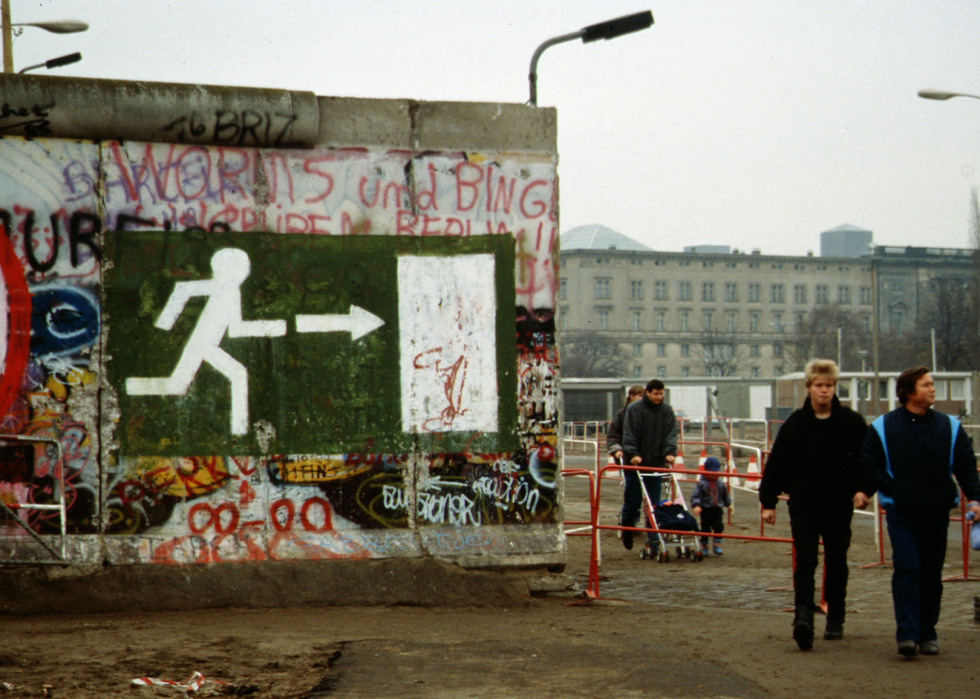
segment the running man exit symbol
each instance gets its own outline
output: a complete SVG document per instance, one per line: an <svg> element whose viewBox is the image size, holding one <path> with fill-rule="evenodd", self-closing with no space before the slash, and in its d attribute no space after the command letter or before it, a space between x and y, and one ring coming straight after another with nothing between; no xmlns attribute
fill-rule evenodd
<svg viewBox="0 0 980 699"><path fill-rule="evenodd" d="M132 377L125 380L128 395L185 395L202 364L206 362L229 380L231 385L231 433L239 436L248 432L248 370L219 346L226 333L231 338L254 337L281 337L287 333L286 320L265 320L247 321L242 319L241 285L250 276L251 266L249 255L241 249L227 248L214 253L211 260L213 276L210 280L178 282L155 324L158 329L171 330L190 298L198 296L209 298L172 374L168 377ZM296 320L298 332L350 332L354 340L383 325L384 321L353 305L349 316L323 315L297 315Z"/></svg>

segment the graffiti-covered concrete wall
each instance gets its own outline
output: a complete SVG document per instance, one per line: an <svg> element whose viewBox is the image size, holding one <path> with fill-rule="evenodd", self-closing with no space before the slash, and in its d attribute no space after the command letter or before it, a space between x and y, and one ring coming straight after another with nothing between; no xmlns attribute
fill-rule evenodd
<svg viewBox="0 0 980 699"><path fill-rule="evenodd" d="M75 562L187 564L251 561L435 557L473 566L552 564L564 561L556 457L557 371L553 323L557 234L555 112L520 106L319 98L312 116L304 98L250 109L247 98L215 91L213 103L183 103L179 88L158 112L143 103L155 97L103 84L97 94L124 94L136 105L82 118L93 84L4 76L0 137L0 306L0 432L53 442L0 441L0 500L44 539L55 543L61 522L58 511L21 506L56 503L63 479L69 559ZM48 556L8 513L0 512L0 561ZM317 133L309 145L289 130Z"/></svg>

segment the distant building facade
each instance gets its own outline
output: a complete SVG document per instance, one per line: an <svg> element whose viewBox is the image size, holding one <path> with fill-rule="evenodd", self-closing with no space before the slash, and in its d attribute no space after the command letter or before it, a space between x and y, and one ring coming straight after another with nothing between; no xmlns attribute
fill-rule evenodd
<svg viewBox="0 0 980 699"><path fill-rule="evenodd" d="M892 337L918 329L936 312L937 290L976 284L976 254L964 249L870 246L872 231L844 225L821 235L821 256L767 256L756 250L746 253L711 244L692 246L682 253L655 251L603 226L587 226L570 230L561 235L558 330L564 347L585 335L606 339L627 356L625 377L640 379L710 376L775 377L800 369L814 348L813 333L837 334L836 328L818 327L822 311L848 318L846 343L870 353L876 306L880 337ZM824 342L821 355L836 359L836 351L827 351L830 342L836 349L836 337ZM847 370L861 370L854 351Z"/></svg>

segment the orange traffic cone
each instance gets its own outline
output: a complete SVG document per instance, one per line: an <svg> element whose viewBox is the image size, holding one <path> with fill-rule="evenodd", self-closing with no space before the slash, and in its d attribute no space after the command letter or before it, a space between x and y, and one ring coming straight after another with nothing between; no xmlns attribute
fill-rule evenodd
<svg viewBox="0 0 980 699"><path fill-rule="evenodd" d="M674 466L675 469L684 470L684 462L683 457L682 450L679 448L677 453L675 457Z"/></svg>
<svg viewBox="0 0 980 699"><path fill-rule="evenodd" d="M759 466L755 454L751 454L749 460L747 472L749 474L759 475L760 473ZM757 479L746 479L746 487L753 490L759 490L760 481Z"/></svg>
<svg viewBox="0 0 980 699"><path fill-rule="evenodd" d="M732 475L729 480L730 485L734 487L741 487L741 480L738 476ZM733 458L729 457L728 468L732 473L736 473L736 466Z"/></svg>

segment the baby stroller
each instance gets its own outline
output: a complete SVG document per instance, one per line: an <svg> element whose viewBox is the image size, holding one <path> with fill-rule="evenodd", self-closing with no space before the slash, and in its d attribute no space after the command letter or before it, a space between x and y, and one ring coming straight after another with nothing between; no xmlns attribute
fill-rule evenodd
<svg viewBox="0 0 980 699"><path fill-rule="evenodd" d="M675 545L675 554L677 558L685 557L695 562L701 562L704 557L698 544L696 535L700 528L696 519L687 509L682 497L672 500L664 500L654 506L644 488L645 504L650 518L656 525L657 529L692 532L692 536L656 532L656 541L659 545L655 552L648 542L641 553L641 558L651 560L655 557L658 562L666 562L670 561L669 545ZM676 474L670 474L676 492L680 492Z"/></svg>

